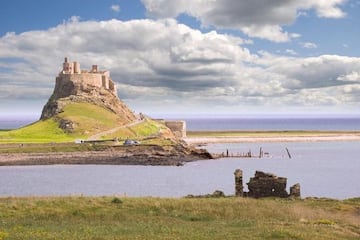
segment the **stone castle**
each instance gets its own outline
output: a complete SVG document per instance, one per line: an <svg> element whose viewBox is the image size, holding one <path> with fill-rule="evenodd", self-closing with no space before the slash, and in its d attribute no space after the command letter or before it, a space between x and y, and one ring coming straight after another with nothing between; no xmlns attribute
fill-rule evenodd
<svg viewBox="0 0 360 240"><path fill-rule="evenodd" d="M48 119L60 113L65 105L67 100L74 102L86 102L95 104L104 107L113 112L122 116L126 119L126 123L128 123L136 120L136 117L133 111L126 106L118 97L117 92L116 85L110 77L110 71L100 71L97 65L92 65L91 70L81 70L79 62L70 62L66 56L65 58L61 70L56 78L56 81L54 91L48 102L44 107L42 112L41 119ZM164 120L158 120L167 126L174 134L176 136L181 138L186 136L186 124L184 121Z"/></svg>
<svg viewBox="0 0 360 240"><path fill-rule="evenodd" d="M41 119L47 119L57 115L58 114L63 111L62 108L70 102L86 102L101 106L126 119L126 123L134 121L136 117L132 110L130 109L118 98L116 86L114 82L110 77L110 72L99 70L97 65L92 66L91 70L81 70L79 62L70 62L66 56L62 65L62 69L56 78L55 87L53 93L44 107L42 112Z"/></svg>
<svg viewBox="0 0 360 240"><path fill-rule="evenodd" d="M100 71L97 65L93 65L90 71L80 69L80 62L69 62L66 56L65 58L62 70L56 78L56 86L60 87L65 86L70 82L75 85L83 89L87 88L88 86L92 86L108 90L112 93L117 96L116 86L110 77L110 71Z"/></svg>

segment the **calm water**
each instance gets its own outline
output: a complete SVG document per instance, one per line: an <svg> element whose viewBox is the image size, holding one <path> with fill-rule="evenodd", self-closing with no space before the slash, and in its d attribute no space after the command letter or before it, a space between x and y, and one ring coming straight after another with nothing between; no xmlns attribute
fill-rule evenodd
<svg viewBox="0 0 360 240"><path fill-rule="evenodd" d="M28 117L0 117L0 129L12 129L21 127L29 124L38 120L40 118Z"/></svg>
<svg viewBox="0 0 360 240"><path fill-rule="evenodd" d="M303 197L312 196L337 198L342 199L360 196L360 142L293 142L291 143L275 143L217 144L207 146L210 151L219 153L224 152L228 149L230 153L241 153L251 150L254 154L258 153L260 147L270 154L270 158L256 159L227 159L193 162L181 167L153 166L112 166L90 165L23 166L9 167L0 167L0 196L58 195L115 195L142 196L180 197L189 194L206 194L218 189L223 191L227 194L234 194L234 180L233 173L235 169L240 168L244 173L244 182L247 182L256 170L270 172L280 176L288 177L288 186L300 182ZM231 119L187 119L187 126L189 130L360 130L360 117L338 118L257 118ZM0 119L0 129L15 128L33 122L28 119ZM292 159L287 158L286 147L291 151Z"/></svg>
<svg viewBox="0 0 360 240"><path fill-rule="evenodd" d="M303 197L312 196L337 198L342 199L360 196L360 142L301 142L291 143L231 144L217 144L208 146L209 150L215 152L223 152L227 149L231 152L245 152L251 149L255 154L261 146L265 152L269 152L270 157L261 159L226 159L202 161L189 163L182 167L154 166L112 166L90 165L19 166L13 167L0 167L0 196L58 195L77 195L81 194L98 196L109 195L146 196L179 197L189 194L203 194L210 193L217 189L222 190L227 194L234 194L234 170L238 168L242 169L244 173L244 182L247 182L256 170L271 172L279 176L288 177L288 186L300 182ZM285 150L286 146L290 151L293 159L289 159Z"/></svg>

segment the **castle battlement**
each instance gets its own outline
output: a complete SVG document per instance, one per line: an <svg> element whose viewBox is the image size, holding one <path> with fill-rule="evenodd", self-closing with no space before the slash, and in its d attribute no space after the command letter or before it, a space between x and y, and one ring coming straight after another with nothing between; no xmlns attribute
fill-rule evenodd
<svg viewBox="0 0 360 240"><path fill-rule="evenodd" d="M56 86L59 88L63 88L60 86L65 86L71 82L77 86L81 89L85 89L91 86L102 88L108 90L117 96L116 86L114 82L111 80L109 71L100 71L97 65L92 65L92 68L89 70L81 70L80 63L75 61L69 62L66 56L63 65L63 67L59 74L56 78Z"/></svg>

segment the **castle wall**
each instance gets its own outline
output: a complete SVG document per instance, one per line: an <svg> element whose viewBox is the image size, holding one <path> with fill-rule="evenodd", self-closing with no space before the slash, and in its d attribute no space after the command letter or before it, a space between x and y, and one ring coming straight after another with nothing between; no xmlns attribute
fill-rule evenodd
<svg viewBox="0 0 360 240"><path fill-rule="evenodd" d="M102 79L102 75L100 74L83 73L81 74L76 74L70 75L70 79L75 82L81 82L82 84L85 83L89 85L90 85L101 88L102 86L103 88Z"/></svg>
<svg viewBox="0 0 360 240"><path fill-rule="evenodd" d="M99 71L97 65L93 65L90 72L86 71L82 71L80 68L80 63L76 62L69 62L66 57L63 64L63 68L56 79L56 87L60 89L65 88L69 85L73 84L79 86L79 87L88 85L109 90L114 94L117 95L115 83L110 79L110 71Z"/></svg>
<svg viewBox="0 0 360 240"><path fill-rule="evenodd" d="M184 121L166 120L165 121L165 125L173 132L176 137L186 137L186 122Z"/></svg>
<svg viewBox="0 0 360 240"><path fill-rule="evenodd" d="M109 87L109 89L116 92L116 87L115 83L111 80L108 81Z"/></svg>
<svg viewBox="0 0 360 240"><path fill-rule="evenodd" d="M102 87L106 88L104 89L109 89L109 80L105 77L107 76L102 75Z"/></svg>

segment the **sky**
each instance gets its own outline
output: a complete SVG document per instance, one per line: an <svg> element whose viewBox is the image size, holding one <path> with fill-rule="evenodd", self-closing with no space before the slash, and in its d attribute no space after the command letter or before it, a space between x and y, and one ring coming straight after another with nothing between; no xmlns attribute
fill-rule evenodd
<svg viewBox="0 0 360 240"><path fill-rule="evenodd" d="M116 82L119 96L132 110L155 116L214 116L231 115L244 116L254 114L295 114L299 115L324 114L346 115L360 114L360 49L359 45L360 29L360 0L255 0L130 0L65 0L59 1L37 0L3 0L0 10L0 116L40 116L42 108L52 94L55 83L55 78L60 71L65 57L72 61L79 61L82 69L89 69L94 64L111 72L111 78Z"/></svg>

